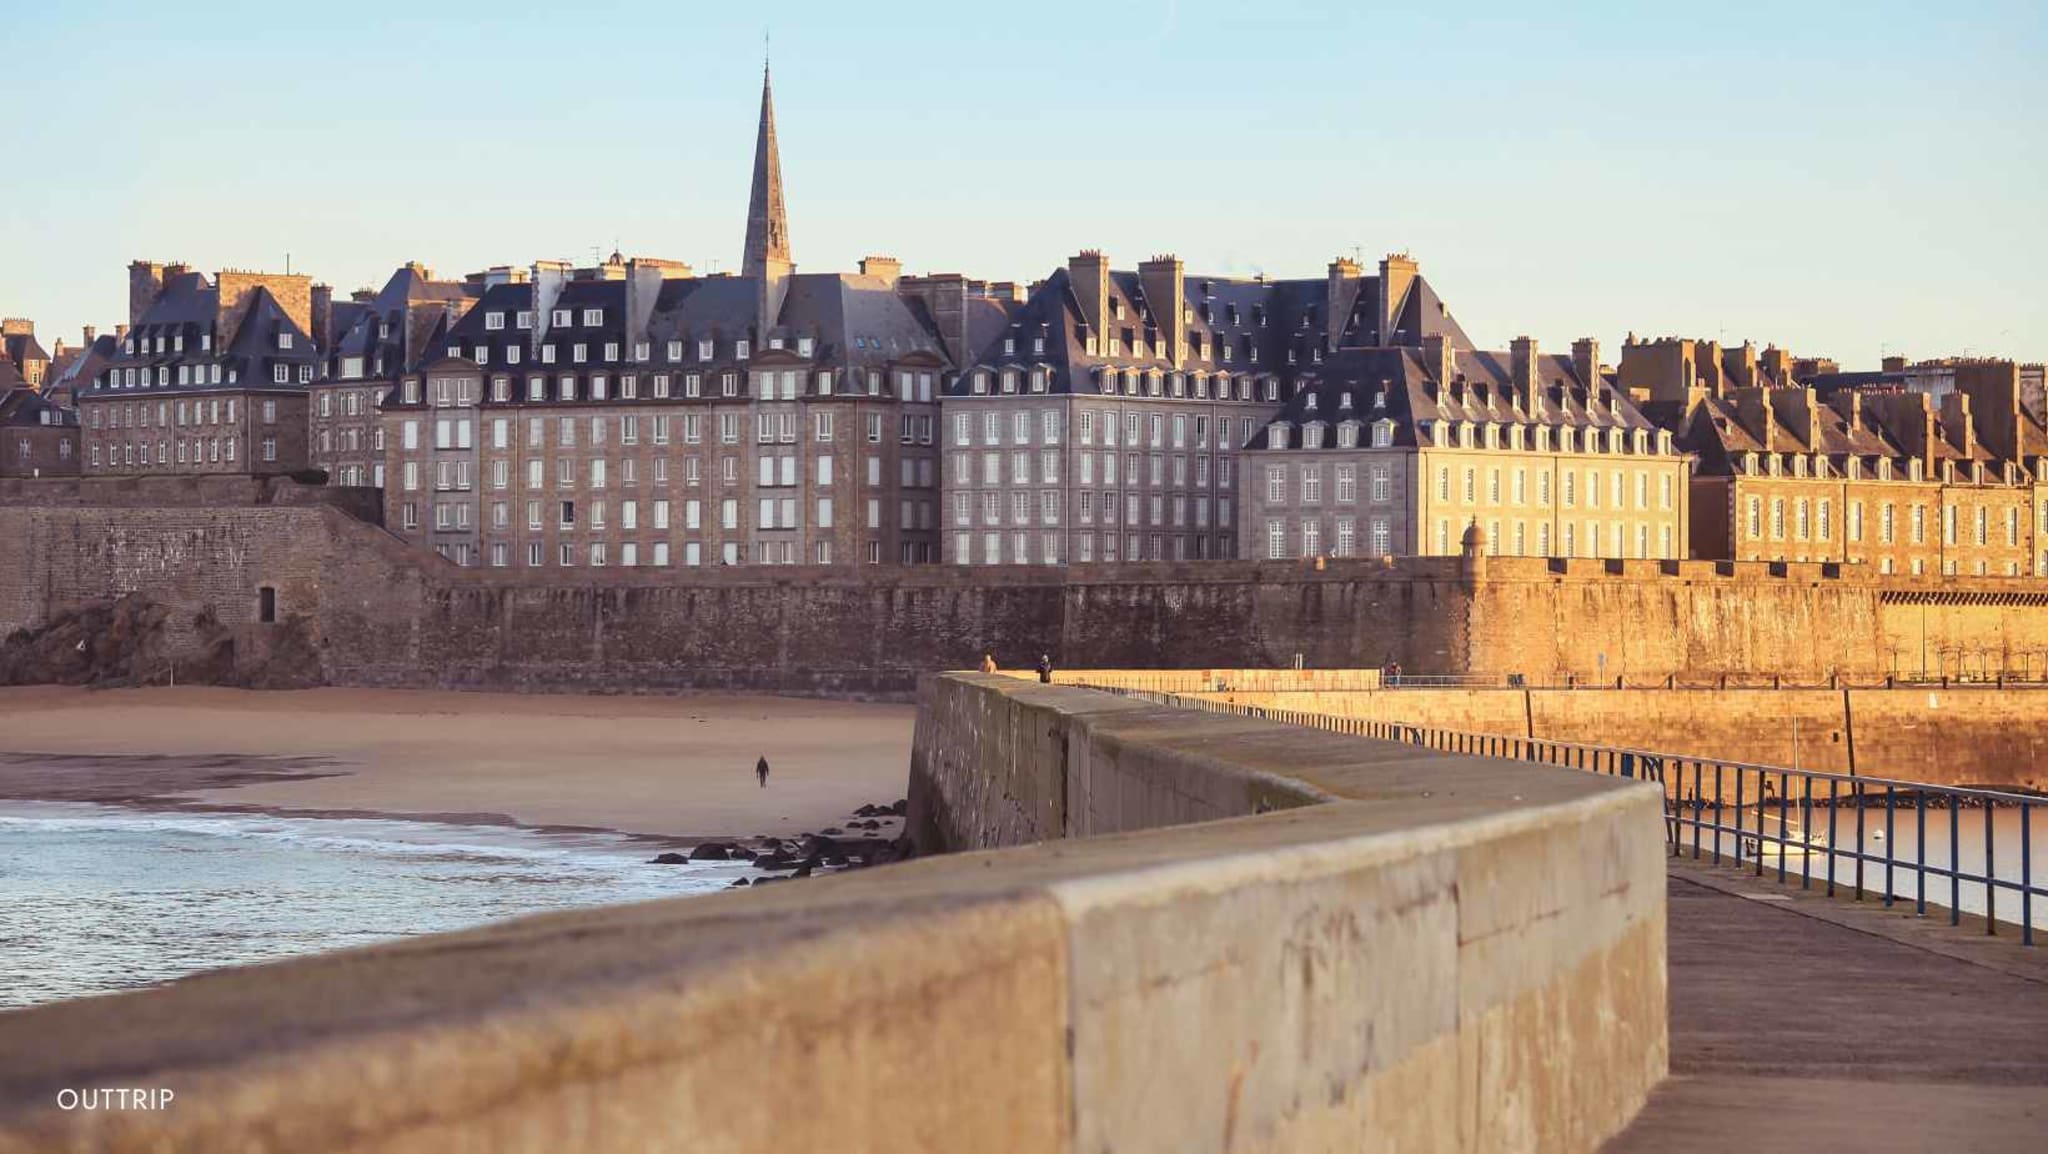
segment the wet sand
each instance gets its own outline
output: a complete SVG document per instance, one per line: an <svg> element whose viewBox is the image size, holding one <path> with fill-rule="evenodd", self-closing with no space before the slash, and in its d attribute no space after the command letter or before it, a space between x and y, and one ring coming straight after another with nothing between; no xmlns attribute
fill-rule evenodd
<svg viewBox="0 0 2048 1154"><path fill-rule="evenodd" d="M788 836L840 823L862 803L894 801L906 792L914 707L752 696L593 697L338 689L265 692L200 687L102 691L38 687L0 690L0 797L338 816L381 816L610 830L669 840L764 834ZM752 767L765 754L772 766L768 788L758 789Z"/></svg>

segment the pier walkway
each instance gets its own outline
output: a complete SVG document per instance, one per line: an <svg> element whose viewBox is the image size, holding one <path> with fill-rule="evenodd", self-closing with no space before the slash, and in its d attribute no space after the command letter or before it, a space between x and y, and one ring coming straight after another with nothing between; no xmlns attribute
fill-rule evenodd
<svg viewBox="0 0 2048 1154"><path fill-rule="evenodd" d="M1668 921L1671 1074L1631 1126L1606 1146L1608 1154L1777 1151L1946 1152L2048 1150L2048 949L2021 947L2011 925L1988 937L1979 918L1951 928L1944 917L1916 919L1910 903L1853 902L1720 868L1675 861L1670 866Z"/></svg>

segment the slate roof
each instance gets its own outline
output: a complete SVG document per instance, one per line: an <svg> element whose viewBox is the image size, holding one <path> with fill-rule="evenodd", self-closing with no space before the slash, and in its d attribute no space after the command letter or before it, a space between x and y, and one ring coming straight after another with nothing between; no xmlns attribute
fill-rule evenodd
<svg viewBox="0 0 2048 1154"><path fill-rule="evenodd" d="M157 298L104 363L87 395L110 395L116 388L121 392L301 388L302 366L316 366L320 357L311 340L285 312L265 286L252 287L248 305L229 348L220 348L221 304L217 287L196 271L170 277ZM275 369L285 365L286 383L277 383ZM177 382L180 367L190 372L187 384ZM280 335L290 335L289 349L280 347ZM133 371L138 383L132 386L125 384ZM159 375L169 383L158 384Z"/></svg>
<svg viewBox="0 0 2048 1154"><path fill-rule="evenodd" d="M1278 380L1285 390L1324 355L1329 341L1329 283L1327 279L1272 280L1183 275L1183 300L1176 305L1148 300L1141 272L1111 269L1099 336L1115 339L1115 354L1108 339L1098 341L1096 353L1087 352L1084 314L1070 267L1062 267L1038 284L1021 304L984 298L971 301L970 336L976 348L972 369L1045 368L1049 393L1100 392L1107 371L1176 372L1160 339L1166 325L1180 328L1187 343L1180 373ZM1398 321L1404 340L1419 344L1423 336L1442 335L1453 349L1470 349L1471 342L1426 280L1417 275ZM1339 347L1377 347L1378 276L1351 279L1355 294L1339 339ZM949 388L949 395L970 395L974 384L965 372ZM1015 339L1014 352L1003 351L1005 337ZM1044 352L1032 352L1036 338L1044 338Z"/></svg>
<svg viewBox="0 0 2048 1154"><path fill-rule="evenodd" d="M75 427L78 423L76 412L54 404L31 388L17 375L10 384L5 378L5 373L0 371L0 427L56 426Z"/></svg>
<svg viewBox="0 0 2048 1154"><path fill-rule="evenodd" d="M33 333L8 335L4 338L5 358L19 368L28 361L35 360L47 363L51 358Z"/></svg>
<svg viewBox="0 0 2048 1154"><path fill-rule="evenodd" d="M1623 392L1602 381L1582 381L1569 357L1538 354L1536 379L1543 403L1532 411L1518 406L1512 386L1512 353L1478 350L1453 350L1451 380L1435 380L1421 349L1406 347L1343 349L1296 375L1294 393L1265 427L1282 424L1297 432L1311 424L1330 426L1351 419L1367 425L1381 420L1393 421L1392 445L1407 447L1423 445L1422 428L1438 421L1655 431L1656 426ZM1264 428L1251 441L1252 448L1264 445ZM1302 436L1291 435L1289 445L1304 445Z"/></svg>
<svg viewBox="0 0 2048 1154"><path fill-rule="evenodd" d="M542 287L531 281L492 286L462 318L423 345L412 366L415 372L453 355L481 365L485 372L560 377L597 374L742 371L755 360L796 358L801 338L813 342L805 364L818 370L877 369L909 360L944 364L943 346L923 309L899 294L889 280L852 274L798 274L788 277L777 323L763 327L759 318L761 285L755 278L727 276L667 278L580 279L564 281L545 318L535 306ZM516 326L519 312L533 312L534 328L523 331ZM712 341L712 358L700 358L699 341ZM552 313L569 310L568 325L554 325ZM585 324L586 310L600 311L599 324ZM739 341L749 341L749 358L737 357ZM640 344L646 345L646 360L635 359ZM573 354L580 343L586 356L579 362ZM501 328L489 328L492 316L501 318ZM546 360L541 349L553 348L553 361ZM513 347L520 349L517 363L509 359Z"/></svg>

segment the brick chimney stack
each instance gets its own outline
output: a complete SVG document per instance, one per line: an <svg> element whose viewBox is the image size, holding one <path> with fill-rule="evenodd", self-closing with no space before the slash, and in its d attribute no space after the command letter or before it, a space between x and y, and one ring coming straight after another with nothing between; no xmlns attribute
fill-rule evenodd
<svg viewBox="0 0 2048 1154"><path fill-rule="evenodd" d="M1426 370L1440 386L1447 387L1455 374L1455 357L1447 339L1443 334L1432 334L1423 340L1423 362Z"/></svg>
<svg viewBox="0 0 2048 1154"><path fill-rule="evenodd" d="M881 255L870 255L859 261L860 275L884 280L894 286L901 277L901 262L896 257Z"/></svg>
<svg viewBox="0 0 2048 1154"><path fill-rule="evenodd" d="M1166 357L1176 369L1184 365L1186 330L1184 321L1185 303L1184 263L1171 254L1157 255L1139 265L1140 279L1153 323L1163 341Z"/></svg>
<svg viewBox="0 0 2048 1154"><path fill-rule="evenodd" d="M130 327L136 325L162 292L165 280L165 267L160 263L137 260L130 263L129 270L129 304L128 323Z"/></svg>
<svg viewBox="0 0 2048 1154"><path fill-rule="evenodd" d="M1537 340L1528 336L1517 336L1511 344L1512 387L1525 408L1530 404L1539 386L1539 349ZM1587 380L1586 384L1590 389L1597 386L1597 382Z"/></svg>
<svg viewBox="0 0 2048 1154"><path fill-rule="evenodd" d="M1418 332L1401 333L1397 331L1401 315L1418 275L1418 263L1405 252L1387 255L1380 263L1379 287L1380 302L1376 343L1382 347L1404 344L1411 346L1419 345L1422 334Z"/></svg>
<svg viewBox="0 0 2048 1154"><path fill-rule="evenodd" d="M1355 261L1341 257L1329 263L1325 306L1326 348L1332 352L1341 346L1348 321L1356 306L1357 298L1363 287L1362 268Z"/></svg>
<svg viewBox="0 0 2048 1154"><path fill-rule="evenodd" d="M1099 350L1106 351L1108 334L1104 323L1109 293L1109 265L1106 256L1100 250L1086 249L1070 258L1068 265L1070 283L1091 336L1097 340Z"/></svg>
<svg viewBox="0 0 2048 1154"><path fill-rule="evenodd" d="M1600 345L1596 338L1585 337L1574 341L1571 355L1575 374L1589 387L1596 387L1601 384Z"/></svg>

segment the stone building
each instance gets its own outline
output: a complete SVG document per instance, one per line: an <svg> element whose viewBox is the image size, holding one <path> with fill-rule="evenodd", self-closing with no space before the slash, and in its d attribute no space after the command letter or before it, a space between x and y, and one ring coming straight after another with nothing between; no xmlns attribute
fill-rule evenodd
<svg viewBox="0 0 2048 1154"><path fill-rule="evenodd" d="M78 400L87 475L162 473L285 473L306 467L307 393L319 361L307 329L310 318L310 281L304 277L224 271L213 281L184 267L137 262L130 268L131 306L137 317Z"/></svg>
<svg viewBox="0 0 2048 1154"><path fill-rule="evenodd" d="M30 388L41 389L44 385L51 359L50 355L37 340L33 321L20 318L6 318L0 321L0 358L8 362Z"/></svg>
<svg viewBox="0 0 2048 1154"><path fill-rule="evenodd" d="M1711 342L1668 339L1625 347L1624 364L1647 357L1632 374L1653 393L1646 411L1698 457L1693 486L1691 537L1695 557L1755 561L1817 561L1872 566L1882 573L1995 575L2048 574L2048 552L2042 544L2048 521L2048 427L2039 411L2023 402L2021 372L2009 362L1956 362L1950 387L1938 397L1927 392L1858 379L1861 375L1818 375L1819 388L1798 384L1789 360L1754 366L1749 348L1723 350ZM1689 377L1664 367L1689 365L1699 370Z"/></svg>
<svg viewBox="0 0 2048 1154"><path fill-rule="evenodd" d="M331 484L381 487L384 483L384 435L379 419L380 400L394 389L405 369L435 356L436 345L491 284L514 280L513 270L499 269L461 281L437 280L426 266L413 261L397 269L379 291L360 290L346 302L333 302L330 291L316 285L315 327L332 336L319 342L323 365L308 393L310 464L327 472Z"/></svg>
<svg viewBox="0 0 2048 1154"><path fill-rule="evenodd" d="M76 414L54 404L29 385L10 362L0 362L0 477L26 477L77 476L80 470L80 444Z"/></svg>
<svg viewBox="0 0 2048 1154"><path fill-rule="evenodd" d="M1155 257L1132 271L1113 270L1101 252L1083 251L1023 297L997 286L956 303L956 283L917 285L950 344L975 350L946 393L947 557L956 564L1052 564L1145 559L1204 559L1237 556L1242 500L1239 457L1247 441L1292 397L1296 381L1337 350L1386 342L1414 346L1431 334L1462 334L1411 258L1390 255L1373 278L1351 261L1336 261L1321 280L1266 281L1188 275L1175 257Z"/></svg>
<svg viewBox="0 0 2048 1154"><path fill-rule="evenodd" d="M698 277L680 263L615 258L592 270L537 264L525 279L495 283L443 333L383 401L386 523L395 532L466 565L549 567L927 563L938 559L937 393L950 360L916 300L899 291L896 261L870 257L858 275L797 273L790 257L775 142L771 91L765 79L742 275Z"/></svg>
<svg viewBox="0 0 2048 1154"><path fill-rule="evenodd" d="M117 353L127 327L118 325L117 334L100 334L91 326L84 326L85 343L75 349L66 349L64 355L54 358L42 391L45 397L58 406L75 410L79 394L87 390Z"/></svg>
<svg viewBox="0 0 2048 1154"><path fill-rule="evenodd" d="M1678 559L1685 555L1688 460L1601 371L1597 342L1577 341L1569 358L1542 354L1533 339L1518 338L1509 353L1474 350L1456 333L1431 333L1416 347L1345 350L1299 375L1295 394L1246 449L1246 511L1240 526L1240 552L1255 558L1460 554L1469 529L1477 527L1489 555Z"/></svg>

